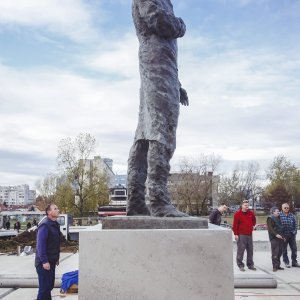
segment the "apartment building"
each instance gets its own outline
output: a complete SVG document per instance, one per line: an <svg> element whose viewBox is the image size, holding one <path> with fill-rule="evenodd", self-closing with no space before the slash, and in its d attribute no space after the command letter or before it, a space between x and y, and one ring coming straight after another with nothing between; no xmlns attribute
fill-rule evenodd
<svg viewBox="0 0 300 300"><path fill-rule="evenodd" d="M35 202L36 196L36 192L35 190L31 190L29 189L29 185L25 184L21 185L13 186L0 186L0 203L8 206L15 205L25 205L30 204Z"/></svg>

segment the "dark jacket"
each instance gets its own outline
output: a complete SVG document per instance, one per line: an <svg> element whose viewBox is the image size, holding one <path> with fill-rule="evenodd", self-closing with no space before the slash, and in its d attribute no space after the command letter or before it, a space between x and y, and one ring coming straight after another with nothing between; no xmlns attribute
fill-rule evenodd
<svg viewBox="0 0 300 300"><path fill-rule="evenodd" d="M270 241L275 238L277 234L281 235L283 238L283 227L281 222L280 217L276 217L272 215L267 218L267 224L269 237Z"/></svg>
<svg viewBox="0 0 300 300"><path fill-rule="evenodd" d="M218 209L214 209L211 213L209 217L209 219L210 223L220 226L221 222L221 215L222 215L220 211Z"/></svg>
<svg viewBox="0 0 300 300"><path fill-rule="evenodd" d="M48 262L51 263L55 263L59 261L60 247L60 227L57 221L53 221L48 218L46 218L44 222L38 226L37 240L37 244L35 262L35 267L41 263L43 264Z"/></svg>
<svg viewBox="0 0 300 300"><path fill-rule="evenodd" d="M255 226L256 222L256 218L254 214L251 210L246 211L248 212L243 212L241 208L239 211L238 211L234 214L233 225L233 229L234 235L252 235L253 227Z"/></svg>

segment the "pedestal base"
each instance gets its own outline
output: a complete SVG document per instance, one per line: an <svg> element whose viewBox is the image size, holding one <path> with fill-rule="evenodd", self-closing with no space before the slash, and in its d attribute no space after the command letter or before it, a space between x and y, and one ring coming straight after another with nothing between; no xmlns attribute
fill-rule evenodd
<svg viewBox="0 0 300 300"><path fill-rule="evenodd" d="M167 229L145 230L104 230L97 232L80 232L79 269L79 299L84 300L102 299L119 300L180 300L184 299L195 300L234 300L234 290L231 231L219 227L215 229Z"/></svg>

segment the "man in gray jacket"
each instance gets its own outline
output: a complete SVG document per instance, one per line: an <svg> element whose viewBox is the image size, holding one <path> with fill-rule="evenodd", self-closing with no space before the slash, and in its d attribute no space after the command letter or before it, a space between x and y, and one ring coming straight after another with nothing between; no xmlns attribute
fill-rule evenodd
<svg viewBox="0 0 300 300"><path fill-rule="evenodd" d="M177 39L185 34L186 27L181 18L175 17L171 0L133 0L132 7L133 19L139 41L139 65L141 81L139 119L133 145L130 151L128 162L128 180L127 184L128 190L127 215L145 215L178 217L187 215L178 211L171 203L167 188L167 184L170 168L170 160L176 148L176 131L179 113L179 104L188 105L188 99L186 91L182 88L178 79L177 58ZM150 212L145 203L145 184L147 178L150 206Z"/></svg>

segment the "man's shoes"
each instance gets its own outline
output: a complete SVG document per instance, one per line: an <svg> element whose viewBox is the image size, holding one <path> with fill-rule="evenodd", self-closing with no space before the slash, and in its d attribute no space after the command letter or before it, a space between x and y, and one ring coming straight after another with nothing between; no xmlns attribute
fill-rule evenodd
<svg viewBox="0 0 300 300"><path fill-rule="evenodd" d="M280 267L278 267L277 270L284 270L284 268Z"/></svg>
<svg viewBox="0 0 300 300"><path fill-rule="evenodd" d="M250 270L256 271L257 269L253 266L247 268Z"/></svg>
<svg viewBox="0 0 300 300"><path fill-rule="evenodd" d="M286 263L285 266L287 268L291 268L291 267L289 263Z"/></svg>
<svg viewBox="0 0 300 300"><path fill-rule="evenodd" d="M292 267L300 267L300 265L298 263L294 263L293 262Z"/></svg>
<svg viewBox="0 0 300 300"><path fill-rule="evenodd" d="M243 267L239 267L239 269L240 271L245 272L245 268Z"/></svg>
<svg viewBox="0 0 300 300"><path fill-rule="evenodd" d="M277 268L273 268L273 272L276 272L278 269Z"/></svg>

